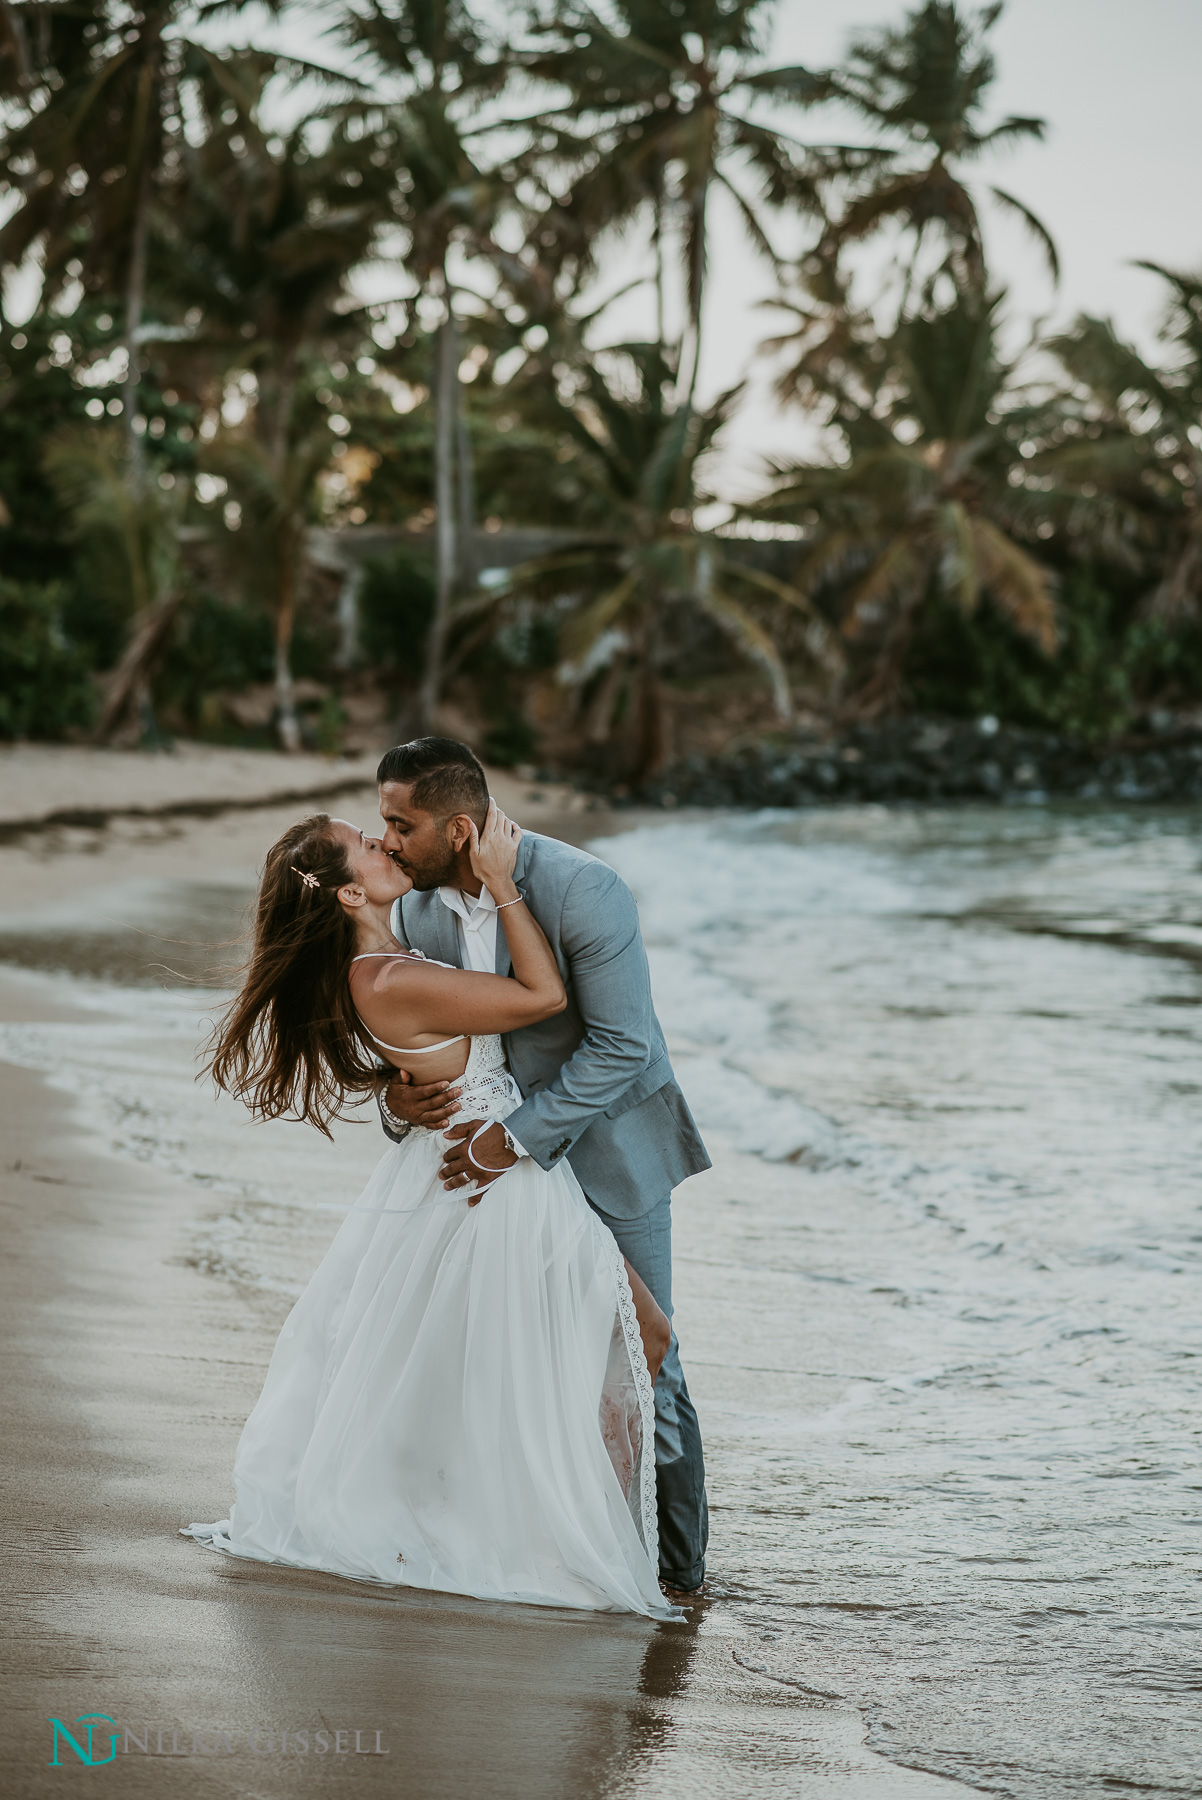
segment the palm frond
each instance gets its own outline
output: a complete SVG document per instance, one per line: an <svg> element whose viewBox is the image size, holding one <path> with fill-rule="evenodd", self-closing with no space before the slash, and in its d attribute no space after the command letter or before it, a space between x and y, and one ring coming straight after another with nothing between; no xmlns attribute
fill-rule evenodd
<svg viewBox="0 0 1202 1800"><path fill-rule="evenodd" d="M640 473L638 496L641 503L654 513L662 512L670 503L668 498L677 482L686 453L693 416L691 409L685 404L665 423L651 454Z"/></svg>
<svg viewBox="0 0 1202 1800"><path fill-rule="evenodd" d="M1047 228L1034 212L1015 196L995 185L990 190L996 200L1016 214L1023 222L1031 234L1043 248L1054 284L1059 284L1060 266L1056 246Z"/></svg>
<svg viewBox="0 0 1202 1800"><path fill-rule="evenodd" d="M800 588L780 580L768 572L725 558L717 558L716 564L728 584L742 581L759 588L781 603L802 614L807 622L805 641L808 652L830 677L838 679L845 671L846 659L825 618L807 594Z"/></svg>
<svg viewBox="0 0 1202 1800"><path fill-rule="evenodd" d="M903 585L912 585L917 563L914 546L908 533L893 538L875 559L869 569L852 588L844 601L843 634L853 640L860 634L870 610L880 605Z"/></svg>
<svg viewBox="0 0 1202 1800"><path fill-rule="evenodd" d="M752 660L760 665L769 679L778 716L785 723L791 718L792 708L787 673L772 638L745 608L723 591L708 584L698 592L698 600L702 607L745 653Z"/></svg>
<svg viewBox="0 0 1202 1800"><path fill-rule="evenodd" d="M776 270L780 270L782 264L757 215L750 203L723 171L718 170L715 179L733 198L750 237Z"/></svg>
<svg viewBox="0 0 1202 1800"><path fill-rule="evenodd" d="M562 643L566 661L578 663L587 655L604 631L613 625L635 593L642 573L636 565L612 588L575 615L563 630Z"/></svg>
<svg viewBox="0 0 1202 1800"><path fill-rule="evenodd" d="M833 91L832 78L825 72L816 72L799 64L738 74L734 85L809 105L830 98Z"/></svg>
<svg viewBox="0 0 1202 1800"><path fill-rule="evenodd" d="M991 520L978 516L971 520L971 531L982 583L998 607L1022 634L1030 638L1048 655L1057 647L1058 633L1050 572L1011 539Z"/></svg>

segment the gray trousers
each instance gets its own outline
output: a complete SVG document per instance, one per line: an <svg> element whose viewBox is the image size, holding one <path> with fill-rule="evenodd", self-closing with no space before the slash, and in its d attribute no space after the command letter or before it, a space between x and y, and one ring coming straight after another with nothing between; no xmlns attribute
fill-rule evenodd
<svg viewBox="0 0 1202 1800"><path fill-rule="evenodd" d="M698 1422L685 1382L675 1330L655 1385L657 1501L661 1579L685 1591L697 1588L704 1579L708 1526L703 1450ZM672 1315L671 1276L671 1201L670 1194L637 1219L616 1218L595 1205L593 1209L611 1230L620 1249L670 1319Z"/></svg>

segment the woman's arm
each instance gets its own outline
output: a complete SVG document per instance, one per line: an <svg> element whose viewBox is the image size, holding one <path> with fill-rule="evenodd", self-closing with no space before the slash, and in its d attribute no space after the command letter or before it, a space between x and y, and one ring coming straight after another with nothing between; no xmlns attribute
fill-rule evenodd
<svg viewBox="0 0 1202 1800"><path fill-rule="evenodd" d="M362 992L370 1027L391 1044L428 1035L477 1035L505 1033L563 1012L568 1001L559 971L545 936L511 879L521 832L491 801L483 833L473 830L469 849L474 870L497 902L514 969L510 977L448 969L435 964L399 959L382 963L373 983Z"/></svg>
<svg viewBox="0 0 1202 1800"><path fill-rule="evenodd" d="M361 998L360 1009L368 1026L384 1042L399 1044L426 1036L505 1034L563 1011L567 999L556 971L557 993L547 986L528 986L517 978L457 970L400 958L387 964Z"/></svg>
<svg viewBox="0 0 1202 1800"><path fill-rule="evenodd" d="M568 1001L556 960L545 935L512 879L522 832L491 800L483 833L477 834L474 827L468 849L474 873L484 883L497 906L501 927L505 932L512 965L512 977L490 979L515 980L527 991L538 1010L523 1019L524 1024L562 1012ZM493 1028L511 1030L515 1026Z"/></svg>

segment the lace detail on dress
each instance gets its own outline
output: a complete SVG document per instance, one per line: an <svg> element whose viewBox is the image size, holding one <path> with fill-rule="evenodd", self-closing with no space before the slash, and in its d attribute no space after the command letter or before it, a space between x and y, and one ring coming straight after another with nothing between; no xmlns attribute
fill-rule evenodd
<svg viewBox="0 0 1202 1800"><path fill-rule="evenodd" d="M626 1490L631 1515L653 1569L659 1566L655 1454L655 1422L653 1385L642 1342L633 1295L622 1254L615 1242L613 1252L618 1319L635 1386L641 1427L636 1468Z"/></svg>
<svg viewBox="0 0 1202 1800"><path fill-rule="evenodd" d="M504 1118L521 1104L521 1095L507 1067L502 1039L495 1034L471 1038L467 1062L463 1074L456 1083L461 1089L460 1118ZM427 1132L431 1128L416 1126L415 1131Z"/></svg>

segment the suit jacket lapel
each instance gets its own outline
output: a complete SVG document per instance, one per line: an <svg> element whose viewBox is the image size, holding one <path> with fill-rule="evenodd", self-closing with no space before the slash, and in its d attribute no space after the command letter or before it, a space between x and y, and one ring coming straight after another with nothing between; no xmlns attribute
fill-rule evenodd
<svg viewBox="0 0 1202 1800"><path fill-rule="evenodd" d="M434 917L434 931L437 942L439 959L458 968L463 967L459 935L455 915L444 905L436 889L430 897L430 907Z"/></svg>
<svg viewBox="0 0 1202 1800"><path fill-rule="evenodd" d="M497 975L508 976L512 971L512 963L503 922L498 915L494 968ZM532 849L531 835L527 832L520 843L514 873L515 884L524 895L529 871Z"/></svg>
<svg viewBox="0 0 1202 1800"><path fill-rule="evenodd" d="M440 899L437 890L406 895L401 903L404 932L403 937L410 947L457 967L462 967L458 934L454 917Z"/></svg>
<svg viewBox="0 0 1202 1800"><path fill-rule="evenodd" d="M512 962L509 950L503 922L498 913L497 924L494 967L496 973L501 976L509 976L512 971Z"/></svg>

